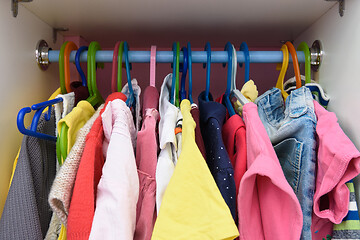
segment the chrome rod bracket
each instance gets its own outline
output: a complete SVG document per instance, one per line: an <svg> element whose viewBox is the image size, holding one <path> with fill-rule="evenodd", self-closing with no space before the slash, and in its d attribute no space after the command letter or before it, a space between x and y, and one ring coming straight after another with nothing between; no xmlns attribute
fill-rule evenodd
<svg viewBox="0 0 360 240"><path fill-rule="evenodd" d="M311 67L313 71L318 72L323 58L324 53L322 48L322 44L321 44L320 40L315 40L312 45L310 49L311 61Z"/></svg>
<svg viewBox="0 0 360 240"><path fill-rule="evenodd" d="M51 50L45 40L39 40L36 46L35 53L37 63L40 69L44 71L48 68L50 63L49 60L48 53L49 55L49 50Z"/></svg>

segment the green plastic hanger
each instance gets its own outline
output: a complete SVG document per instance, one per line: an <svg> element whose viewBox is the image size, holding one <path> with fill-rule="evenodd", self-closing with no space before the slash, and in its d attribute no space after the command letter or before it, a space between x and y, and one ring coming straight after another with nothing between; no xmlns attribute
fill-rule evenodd
<svg viewBox="0 0 360 240"><path fill-rule="evenodd" d="M60 87L62 95L67 93L65 81L64 63L64 56L65 48L68 42L69 41L65 41L62 45L60 50L59 57L59 69Z"/></svg>
<svg viewBox="0 0 360 240"><path fill-rule="evenodd" d="M122 40L119 46L118 57L118 64L117 81L117 86L118 92L121 92L122 88L122 59L124 47L124 43Z"/></svg>
<svg viewBox="0 0 360 240"><path fill-rule="evenodd" d="M178 41L176 44L176 73L175 90L175 106L178 107L180 106L179 93L179 68L180 50L180 45Z"/></svg>
<svg viewBox="0 0 360 240"><path fill-rule="evenodd" d="M309 47L306 42L301 42L298 47L297 50L299 51L303 51L305 55L305 84L310 83L311 83L311 57Z"/></svg>
<svg viewBox="0 0 360 240"><path fill-rule="evenodd" d="M101 50L99 43L94 41L90 43L88 53L87 60L88 68L88 79L90 79L89 85L91 85L91 91L89 91L90 97L86 100L93 106L95 106L104 103L104 100L101 95L97 87L96 82L96 58L95 60L96 51Z"/></svg>
<svg viewBox="0 0 360 240"><path fill-rule="evenodd" d="M68 153L68 133L69 127L63 122L61 126L60 136L60 143L61 159L59 159L60 166L61 165L62 165L66 158Z"/></svg>

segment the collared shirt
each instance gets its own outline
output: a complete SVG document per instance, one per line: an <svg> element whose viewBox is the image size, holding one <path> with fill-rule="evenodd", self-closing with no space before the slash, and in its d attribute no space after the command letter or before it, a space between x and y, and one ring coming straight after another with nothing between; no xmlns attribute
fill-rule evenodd
<svg viewBox="0 0 360 240"><path fill-rule="evenodd" d="M152 239L156 240L161 239L216 239L229 240L238 237L238 231L229 209L223 199L209 170L195 142L195 123L190 114L190 102L186 99L181 102L181 109L183 117L182 146L182 151L173 175L167 188L153 232Z"/></svg>
<svg viewBox="0 0 360 240"><path fill-rule="evenodd" d="M74 186L73 193L70 205L67 226L67 237L69 240L74 239L88 239L90 234L93 219L95 210L96 192L97 187L100 180L105 159L104 158L103 151L104 131L101 117L99 116L95 121L89 133L86 138L86 142L83 154L81 158ZM105 106L112 100L119 99L126 101L126 97L123 93L116 92L109 95L106 101ZM105 110L103 109L100 114Z"/></svg>
<svg viewBox="0 0 360 240"><path fill-rule="evenodd" d="M89 239L133 239L136 221L136 207L139 195L139 179L137 175L137 170L134 151L136 139L136 131L132 115L129 109L124 101L119 98L108 103L107 107L101 116L102 120L105 138L109 143L107 151L106 160L102 169L102 175L97 188L96 206Z"/></svg>
<svg viewBox="0 0 360 240"><path fill-rule="evenodd" d="M279 240L300 239L302 229L303 221L302 211L298 200L293 190L287 181L283 173L281 166L265 129L259 117L257 107L254 103L251 102L244 105L243 110L244 122L246 126L247 167L247 169L240 183L238 198L239 220L239 225L240 239L273 239Z"/></svg>
<svg viewBox="0 0 360 240"><path fill-rule="evenodd" d="M161 88L159 107L160 118L159 127L159 146L161 150L158 157L158 161L156 169L156 204L157 214L159 211L162 200L164 194L171 177L174 171L177 160L177 142L175 134L175 129L178 115L180 111L176 106L170 103L170 96L172 81L172 74L168 74L165 78Z"/></svg>
<svg viewBox="0 0 360 240"><path fill-rule="evenodd" d="M325 238L332 233L332 223L339 224L348 213L349 207L349 200L350 194L346 182L352 179L360 173L360 153L351 141L342 130L339 125L335 114L324 109L319 103L314 100L315 112L317 119L316 133L318 137L317 167L316 190L314 196L314 202L312 222L311 228L312 232L312 236L313 240Z"/></svg>
<svg viewBox="0 0 360 240"><path fill-rule="evenodd" d="M200 124L206 150L207 162L210 170L220 191L232 214L235 221L236 219L236 190L234 178L234 171L232 166L222 138L222 128L226 115L226 108L222 104L212 101L212 96L210 93L209 96L210 101L206 103L205 96L205 92L202 92L199 96Z"/></svg>

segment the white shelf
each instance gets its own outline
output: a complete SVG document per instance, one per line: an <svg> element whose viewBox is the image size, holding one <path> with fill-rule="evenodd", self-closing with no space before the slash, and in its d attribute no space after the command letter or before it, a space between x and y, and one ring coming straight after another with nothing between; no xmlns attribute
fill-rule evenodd
<svg viewBox="0 0 360 240"><path fill-rule="evenodd" d="M143 46L145 41L150 44L154 42L160 46L163 42L167 47L169 41L184 41L201 42L202 46L205 40L220 42L222 47L225 41L237 40L246 41L253 46L270 46L279 45L280 40L294 39L332 7L335 3L322 0L216 0L203 1L185 0L180 1L150 0L127 0L123 1L111 0L96 1L92 0L36 0L30 3L22 3L26 8L52 27L67 27L71 30L66 35L80 35L89 40L95 40L112 45L117 40L131 40L131 46Z"/></svg>

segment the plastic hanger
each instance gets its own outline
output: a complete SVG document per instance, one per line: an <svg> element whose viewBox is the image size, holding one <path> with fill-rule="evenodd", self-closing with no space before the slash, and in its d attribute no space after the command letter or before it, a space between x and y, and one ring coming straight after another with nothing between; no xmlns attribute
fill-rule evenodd
<svg viewBox="0 0 360 240"><path fill-rule="evenodd" d="M240 51L242 51L244 52L245 60L245 83L249 81L250 79L249 75L250 69L250 56L248 46L246 43L247 42L242 42L240 46ZM239 65L241 68L243 64L241 63L239 63Z"/></svg>
<svg viewBox="0 0 360 240"><path fill-rule="evenodd" d="M59 69L60 87L62 95L67 93L67 90L65 82L64 61L64 56L65 48L68 42L66 40L62 45L60 50L59 57Z"/></svg>
<svg viewBox="0 0 360 240"><path fill-rule="evenodd" d="M284 87L284 80L286 72L288 67L289 59L289 54L287 46L284 43L281 48L281 50L283 54L283 61L282 61L280 73L276 84L276 88L280 89L284 99L285 101L288 96L289 95L285 92Z"/></svg>
<svg viewBox="0 0 360 240"><path fill-rule="evenodd" d="M301 87L301 81L299 65L296 51L292 43L288 41L284 44L287 46L292 58L293 62L294 71L296 80L296 87L297 89Z"/></svg>
<svg viewBox="0 0 360 240"><path fill-rule="evenodd" d="M119 75L117 75L117 72L120 71L122 64L120 66L120 70L118 67L118 61L122 60L122 56L119 55L119 51L121 42L119 40L115 45L113 53L112 70L112 77L111 86L112 92L120 92L121 90L121 74L120 77L120 85L119 82ZM123 50L123 46L122 44L122 48Z"/></svg>
<svg viewBox="0 0 360 240"><path fill-rule="evenodd" d="M155 87L156 87L156 48L158 48L154 45L151 46L150 57L150 86Z"/></svg>
<svg viewBox="0 0 360 240"><path fill-rule="evenodd" d="M226 46L225 47L225 51L229 52L228 53L228 66L227 81L227 85L226 92L225 92L223 100L227 109L229 113L230 117L236 114L235 113L235 112L229 98L230 94L231 81L232 65L232 57L233 53L232 46L230 42L227 42ZM224 66L226 65L225 63Z"/></svg>
<svg viewBox="0 0 360 240"><path fill-rule="evenodd" d="M87 51L88 49L88 47L86 46L81 46L76 53L75 59L75 63L77 70L81 77L82 83L83 86L87 86L87 80L85 75L81 67L80 62L80 56L83 51Z"/></svg>
<svg viewBox="0 0 360 240"><path fill-rule="evenodd" d="M125 40L124 45L124 51L125 63L126 67L127 79L129 90L129 96L126 102L127 106L130 107L135 107L135 101L134 92L132 87L130 71L130 65L128 55L129 47L128 49L128 44Z"/></svg>
<svg viewBox="0 0 360 240"><path fill-rule="evenodd" d="M188 51L186 47L184 47L180 50L183 52L183 62L184 63L180 64L180 68L179 71L182 72L181 83L180 93L180 97L181 101L184 99L186 99L186 91L185 89L186 77L188 69Z"/></svg>
<svg viewBox="0 0 360 240"><path fill-rule="evenodd" d="M95 42L91 42L89 46L87 63L88 67L88 78L91 81L87 84L91 86L89 90L90 95L88 99L86 100L93 106L95 106L104 102L103 98L98 90L96 82L96 61L95 59L96 51L101 49L99 43L94 41Z"/></svg>
<svg viewBox="0 0 360 240"><path fill-rule="evenodd" d="M57 138L54 136L48 135L43 133L37 132L37 128L40 117L47 106L49 108L48 109L44 116L46 121L49 121L51 117L51 111L52 105L63 101L63 99L61 98L57 98L55 99L36 104L32 105L32 108L28 107L22 108L19 112L17 116L17 126L19 130L22 134L39 138L56 142ZM32 120L32 121L31 125L29 129L26 128L24 124L24 119L26 114L31 112L31 110L36 111Z"/></svg>
<svg viewBox="0 0 360 240"><path fill-rule="evenodd" d="M188 97L191 104L193 104L192 91L192 55L191 46L190 42L187 43L188 55L188 63L189 79L189 90Z"/></svg>
<svg viewBox="0 0 360 240"><path fill-rule="evenodd" d="M231 44L233 56L232 63L232 75L231 80L232 78L231 84L230 91L230 99L233 104L234 107L240 115L242 114L242 110L243 106L247 103L249 103L249 101L241 92L241 91L236 88L236 84L237 64L237 55L235 47L232 45Z"/></svg>
<svg viewBox="0 0 360 240"><path fill-rule="evenodd" d="M305 58L305 84L310 83L311 83L311 57L309 47L306 42L301 42L298 47L297 50L302 51L304 52Z"/></svg>
<svg viewBox="0 0 360 240"><path fill-rule="evenodd" d="M179 107L179 66L180 50L180 46L179 42L174 42L173 45L173 69L172 84L171 91L170 102L176 106Z"/></svg>
<svg viewBox="0 0 360 240"><path fill-rule="evenodd" d="M207 63L205 63L203 64L203 68L206 68L206 86L205 95L205 99L208 103L209 99L210 82L210 78L211 62L211 47L209 42L207 42L204 49L207 53Z"/></svg>
<svg viewBox="0 0 360 240"><path fill-rule="evenodd" d="M79 50L78 49L74 42L69 41L66 45L65 47L64 54L64 66L65 84L67 92L72 92L72 90L70 84L70 55L71 51Z"/></svg>

